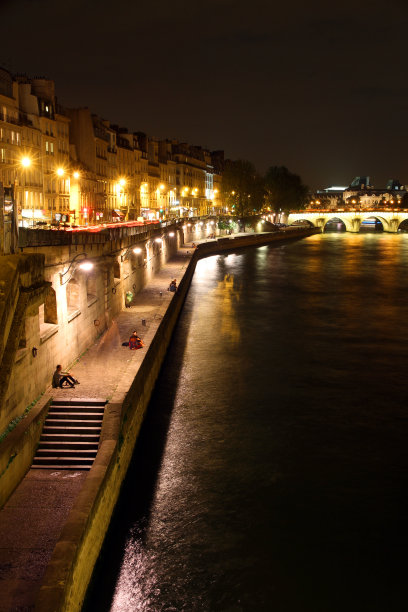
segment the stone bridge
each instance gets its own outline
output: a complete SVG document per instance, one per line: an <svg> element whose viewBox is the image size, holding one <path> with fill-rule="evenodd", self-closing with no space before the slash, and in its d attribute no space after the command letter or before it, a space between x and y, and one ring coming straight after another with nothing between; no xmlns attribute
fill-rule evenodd
<svg viewBox="0 0 408 612"><path fill-rule="evenodd" d="M290 225L297 222L306 221L313 226L324 229L325 225L331 220L338 219L343 222L348 232L358 232L363 221L369 219L376 219L382 223L385 232L393 233L397 232L402 222L408 220L408 209L389 210L379 209L371 210L356 210L352 211L332 210L306 210L298 212L291 212L288 217L288 224Z"/></svg>

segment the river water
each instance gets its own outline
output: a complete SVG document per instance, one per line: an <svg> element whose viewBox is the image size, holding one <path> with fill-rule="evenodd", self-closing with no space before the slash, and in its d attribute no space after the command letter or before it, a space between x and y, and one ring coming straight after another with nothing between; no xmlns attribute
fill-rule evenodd
<svg viewBox="0 0 408 612"><path fill-rule="evenodd" d="M83 609L87 611L142 612L177 611L262 612L400 611L406 609L408 436L407 418L408 326L408 234L322 234L280 246L256 248L200 261L151 404Z"/></svg>

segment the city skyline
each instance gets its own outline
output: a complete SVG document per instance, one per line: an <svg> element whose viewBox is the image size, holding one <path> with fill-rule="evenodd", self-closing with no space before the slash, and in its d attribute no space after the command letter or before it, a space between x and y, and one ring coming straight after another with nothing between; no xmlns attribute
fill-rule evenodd
<svg viewBox="0 0 408 612"><path fill-rule="evenodd" d="M323 7L319 1L305 7L296 2L285 8L255 1L249 8L245 3L227 0L190 6L183 0L171 6L159 1L152 7L122 1L115 4L115 14L107 2L98 2L98 11L75 0L60 6L43 0L37 3L17 2L3 4L3 18L9 25L2 38L2 65L13 73L26 72L31 76L42 74L55 81L60 103L69 107L88 106L94 112L116 123L162 138L175 138L213 149L224 149L226 157L250 159L262 173L270 165L285 165L298 174L312 188L336 184L347 185L357 173L373 176L375 186L382 186L390 178L399 178L403 184L408 181L405 168L404 143L406 138L405 103L406 87L402 80L403 39L395 30L395 22L402 30L408 16L404 4L394 0L385 7L376 1L365 7L355 7L348 1L340 7ZM20 43L14 43L17 23Z"/></svg>

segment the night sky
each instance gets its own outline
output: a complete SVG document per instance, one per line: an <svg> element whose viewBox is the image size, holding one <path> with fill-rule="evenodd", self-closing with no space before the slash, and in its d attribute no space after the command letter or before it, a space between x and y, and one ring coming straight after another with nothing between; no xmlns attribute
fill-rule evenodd
<svg viewBox="0 0 408 612"><path fill-rule="evenodd" d="M3 2L0 6L2 28L0 65L15 73L26 73L30 76L46 76L55 80L59 101L65 106L86 106L109 120L153 136L174 138L214 149L224 149L226 157L251 159L262 172L270 165L286 165L312 187L348 184L355 175L370 175L375 186L381 187L388 178L395 177L408 184L406 144L408 133L407 27L408 9L404 0L373 1L356 4L347 0L340 3L291 1L279 3L255 0L169 0L117 1L44 0Z"/></svg>

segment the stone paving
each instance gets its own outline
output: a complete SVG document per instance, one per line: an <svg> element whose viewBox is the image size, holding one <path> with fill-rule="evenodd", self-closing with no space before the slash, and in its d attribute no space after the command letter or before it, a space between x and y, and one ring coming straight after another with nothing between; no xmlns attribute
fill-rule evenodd
<svg viewBox="0 0 408 612"><path fill-rule="evenodd" d="M31 469L0 512L0 612L20 612L32 610L46 568L66 520L88 472L38 469ZM167 290L171 279L181 280L193 250L188 244L179 249L178 254L165 264L162 268L134 298L131 308L125 309L116 317L107 331L71 366L70 371L80 383L73 388L51 389L47 391L54 399L108 399L125 393L166 310L168 304L174 295ZM144 349L132 351L122 345L135 329L146 344Z"/></svg>
<svg viewBox="0 0 408 612"><path fill-rule="evenodd" d="M74 399L82 398L110 400L122 381L127 379L127 373L131 364L142 361L145 353L145 349L134 351L122 346L122 342L127 342L135 329L147 347L153 334L156 330L167 307L174 294L167 291L171 278L181 280L185 269L190 259L191 250L186 247L179 250L178 255L168 262L134 298L131 308L125 309L113 320L110 327L80 358L69 370L75 379L81 383L74 388L66 388L54 390L52 394L55 399ZM145 325L141 324L144 319Z"/></svg>
<svg viewBox="0 0 408 612"><path fill-rule="evenodd" d="M32 610L45 570L69 513L86 477L87 472L56 471L39 469L31 469L11 497L0 513L0 612Z"/></svg>

